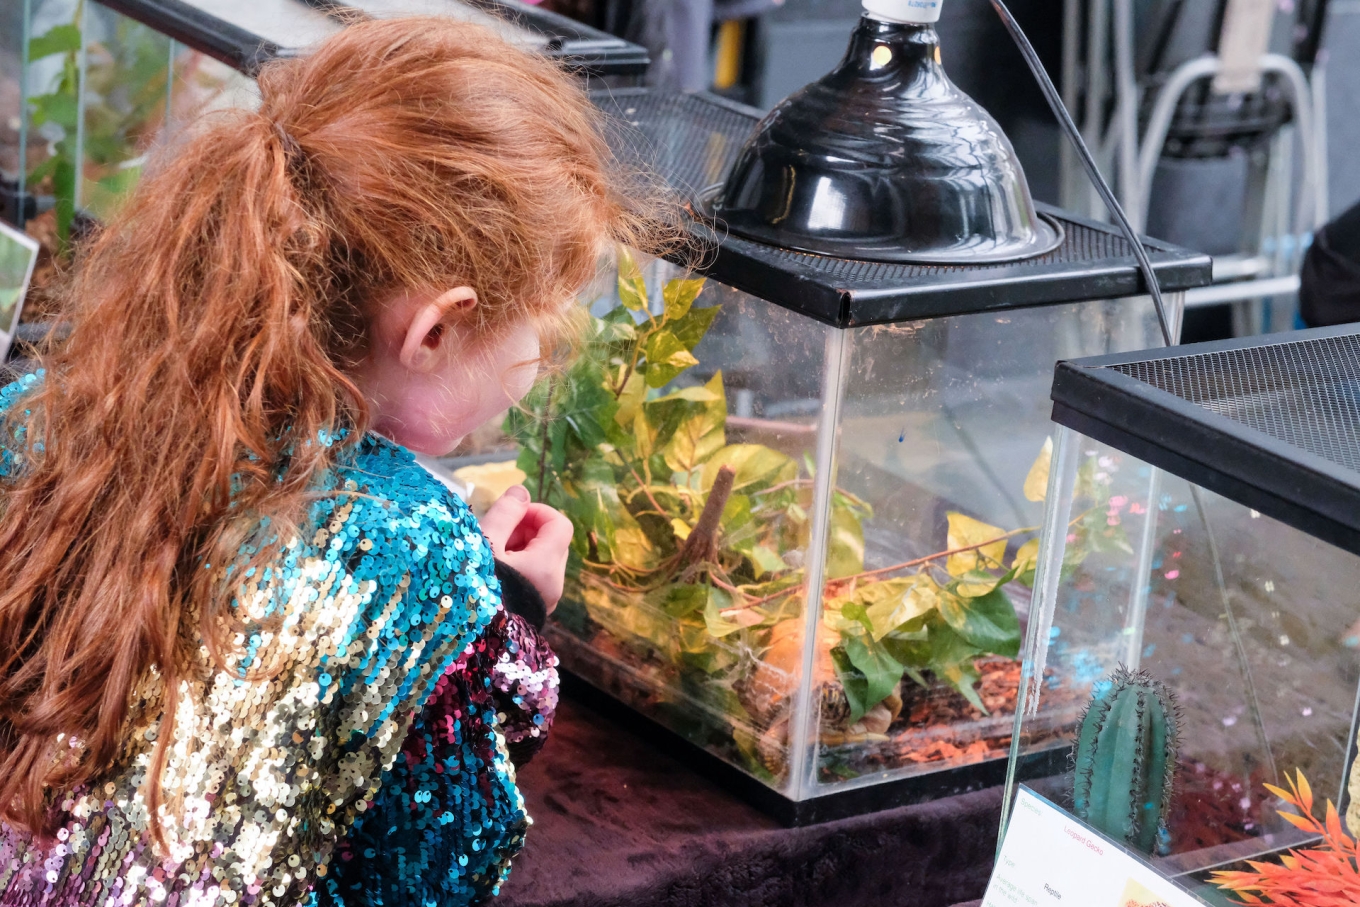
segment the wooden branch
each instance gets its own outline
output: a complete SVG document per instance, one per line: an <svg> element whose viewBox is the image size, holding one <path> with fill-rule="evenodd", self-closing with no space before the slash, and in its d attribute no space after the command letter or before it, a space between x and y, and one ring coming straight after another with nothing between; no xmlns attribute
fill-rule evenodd
<svg viewBox="0 0 1360 907"><path fill-rule="evenodd" d="M730 466L724 465L719 469L697 523L687 538L681 552L681 562L690 565L715 561L718 553L717 540L720 519L733 488L735 472Z"/></svg>

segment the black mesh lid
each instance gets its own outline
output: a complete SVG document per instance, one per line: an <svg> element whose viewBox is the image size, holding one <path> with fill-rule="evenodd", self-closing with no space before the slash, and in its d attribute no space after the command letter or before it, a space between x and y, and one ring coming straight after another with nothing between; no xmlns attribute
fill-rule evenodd
<svg viewBox="0 0 1360 907"><path fill-rule="evenodd" d="M566 62L586 75L644 75L649 61L646 49L560 15L514 0L99 0L105 6L145 24L189 46L251 75L269 59L294 55L342 27L346 16L443 15L487 24L501 33L507 40Z"/></svg>
<svg viewBox="0 0 1360 907"><path fill-rule="evenodd" d="M1360 324L1063 362L1057 365L1052 393L1054 420L1331 543L1360 555Z"/></svg>
<svg viewBox="0 0 1360 907"><path fill-rule="evenodd" d="M1039 210L1054 217L1066 232L1062 243L1050 253L1018 262L980 265L915 265L841 259L783 249L729 235L721 237L703 226L695 230L717 247L704 268L712 278L839 328L928 317L1134 295L1145 290L1128 243L1112 228L1040 204ZM724 179L740 148L761 117L758 111L705 93L683 94L632 89L594 94L597 105L609 116L611 145L633 164L653 169L690 200ZM1170 292L1207 284L1212 276L1209 256L1150 240L1147 247L1163 291Z"/></svg>

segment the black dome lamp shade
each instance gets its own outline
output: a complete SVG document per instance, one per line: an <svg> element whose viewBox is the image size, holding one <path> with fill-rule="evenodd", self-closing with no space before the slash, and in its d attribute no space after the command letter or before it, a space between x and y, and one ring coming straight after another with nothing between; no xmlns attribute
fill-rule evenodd
<svg viewBox="0 0 1360 907"><path fill-rule="evenodd" d="M900 262L976 264L1017 260L1048 252L1062 240L1061 228L1036 213L1023 171L1008 139L987 112L950 82L940 62L938 39L932 23L938 20L941 0L864 0L865 12L852 35L846 55L836 69L782 101L759 125L740 153L725 184L709 196L708 210L729 232L767 244L835 257Z"/></svg>

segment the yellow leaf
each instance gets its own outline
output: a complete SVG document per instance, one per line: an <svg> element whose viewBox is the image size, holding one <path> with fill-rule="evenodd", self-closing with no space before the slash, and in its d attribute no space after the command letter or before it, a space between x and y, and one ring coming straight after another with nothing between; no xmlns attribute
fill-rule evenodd
<svg viewBox="0 0 1360 907"><path fill-rule="evenodd" d="M948 550L971 549L948 557L946 567L952 576L962 576L972 571L993 569L1001 565L1006 546L1003 530L958 513L947 513L948 526L947 545Z"/></svg>
<svg viewBox="0 0 1360 907"><path fill-rule="evenodd" d="M856 597L864 605L872 628L871 634L875 640L879 640L902 625L936 608L939 603L939 587L929 576L922 573L916 575L905 581L906 587L902 588L890 580L862 587ZM875 595L874 586L882 586L890 594L882 597Z"/></svg>
<svg viewBox="0 0 1360 907"><path fill-rule="evenodd" d="M684 521L678 518L672 518L671 523L671 527L677 540L683 541L688 538L692 528Z"/></svg>
<svg viewBox="0 0 1360 907"><path fill-rule="evenodd" d="M717 372L704 387L710 400L702 405L702 409L687 418L678 426L662 452L668 466L677 472L687 472L698 468L711 456L725 446L726 399L723 391L722 372Z"/></svg>
<svg viewBox="0 0 1360 907"><path fill-rule="evenodd" d="M826 577L831 579L853 575L864 570L864 544L863 528L860 520L854 513L843 507L833 507L831 517L825 568Z"/></svg>
<svg viewBox="0 0 1360 907"><path fill-rule="evenodd" d="M643 407L639 407L636 412L633 423L633 436L638 454L643 459L650 457L655 451L655 445L658 434L647 417L647 410Z"/></svg>
<svg viewBox="0 0 1360 907"><path fill-rule="evenodd" d="M629 377L623 389L618 398L619 408L615 416L616 422L621 426L626 427L632 423L646 397L647 389L645 381L641 374L634 372Z"/></svg>
<svg viewBox="0 0 1360 907"><path fill-rule="evenodd" d="M1035 538L1023 544L1018 550L1012 563L1012 567L1018 576L1034 570L1037 566L1037 557L1039 550L1039 539Z"/></svg>
<svg viewBox="0 0 1360 907"><path fill-rule="evenodd" d="M517 467L514 460L461 467L452 473L453 477L469 488L468 504L475 514L481 515L512 486L523 483L526 477L525 473Z"/></svg>
<svg viewBox="0 0 1360 907"><path fill-rule="evenodd" d="M618 264L618 293L622 305L630 310L640 311L648 308L647 294L644 280L635 261L627 250L620 248Z"/></svg>
<svg viewBox="0 0 1360 907"><path fill-rule="evenodd" d="M1053 449L1053 442L1051 436L1045 440L1041 452L1030 468L1023 485L1023 493L1026 499L1033 502L1040 502L1045 500L1050 473Z"/></svg>
<svg viewBox="0 0 1360 907"><path fill-rule="evenodd" d="M676 279L667 282L663 289L664 310L665 316L668 320L675 320L683 317L687 314L702 288L705 281L701 279Z"/></svg>

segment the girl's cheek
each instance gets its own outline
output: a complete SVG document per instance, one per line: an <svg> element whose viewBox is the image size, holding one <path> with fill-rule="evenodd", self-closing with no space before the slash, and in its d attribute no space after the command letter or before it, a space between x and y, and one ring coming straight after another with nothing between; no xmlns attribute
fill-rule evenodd
<svg viewBox="0 0 1360 907"><path fill-rule="evenodd" d="M518 403L532 387L537 377L539 364L535 361L529 364L520 365L511 369L506 384L507 395L511 405Z"/></svg>

